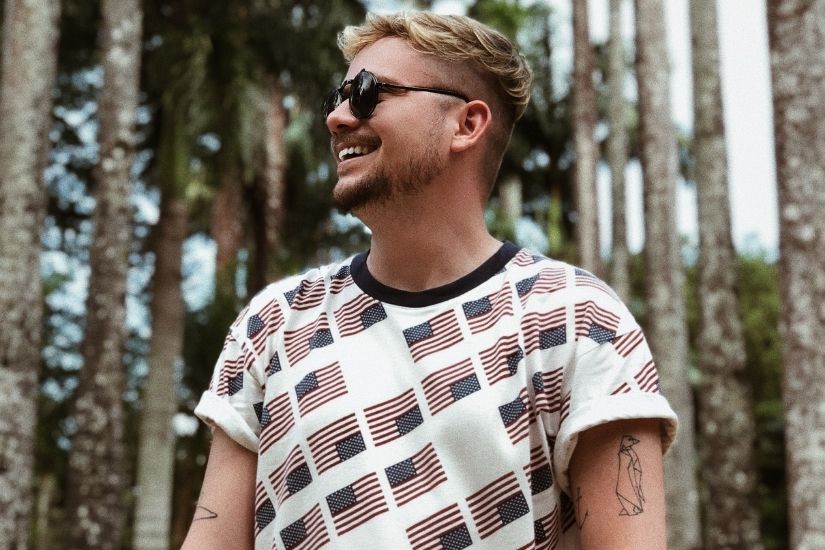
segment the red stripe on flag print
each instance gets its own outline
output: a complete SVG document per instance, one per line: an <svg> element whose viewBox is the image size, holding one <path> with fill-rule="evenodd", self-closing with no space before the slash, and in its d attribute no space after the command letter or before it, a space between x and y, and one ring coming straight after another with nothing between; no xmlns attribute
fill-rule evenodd
<svg viewBox="0 0 825 550"><path fill-rule="evenodd" d="M550 311L541 313L537 312L533 312L529 313L524 316L523 329L525 341L526 354L529 354L538 349L545 349L566 341L566 307L561 307Z"/></svg>
<svg viewBox="0 0 825 550"><path fill-rule="evenodd" d="M283 463L270 473L269 480L273 487L279 504L311 483L312 479L307 464L300 447L296 445L285 459Z"/></svg>
<svg viewBox="0 0 825 550"><path fill-rule="evenodd" d="M531 297L550 294L566 288L567 284L567 273L564 268L558 267L556 268L545 268L533 277L517 282L516 289L522 305L525 305Z"/></svg>
<svg viewBox="0 0 825 550"><path fill-rule="evenodd" d="M255 354L244 345L241 345L240 355L235 357L225 357L220 370L219 379L216 393L220 396L231 395L238 392L243 386L243 373L250 368L254 364Z"/></svg>
<svg viewBox="0 0 825 550"><path fill-rule="evenodd" d="M330 290L331 294L337 294L349 286L354 282L350 273L350 265L346 265L341 267L336 274L331 277Z"/></svg>
<svg viewBox="0 0 825 550"><path fill-rule="evenodd" d="M355 414L355 412L332 423L311 435L307 440L317 469L319 474L365 450L365 446Z"/></svg>
<svg viewBox="0 0 825 550"><path fill-rule="evenodd" d="M508 524L529 513L529 505L519 487L517 479L513 472L508 472L469 497L467 501L475 524L481 538L485 539Z"/></svg>
<svg viewBox="0 0 825 550"><path fill-rule="evenodd" d="M455 402L481 389L470 359L468 358L459 363L446 367L431 374L422 380L422 386L431 412L433 416Z"/></svg>
<svg viewBox="0 0 825 550"><path fill-rule="evenodd" d="M590 337L592 328L594 324L615 333L618 328L620 318L615 314L598 306L595 302L587 301L587 302L576 304L575 309L575 316L576 336Z"/></svg>
<svg viewBox="0 0 825 550"><path fill-rule="evenodd" d="M367 422L374 442L376 446L381 446L404 435L422 423L421 413L415 395L414 390L411 388L403 394L369 407L364 410Z"/></svg>
<svg viewBox="0 0 825 550"><path fill-rule="evenodd" d="M457 550L470 546L472 542L465 522L458 505L455 503L406 528L407 535L413 550L442 550L446 548ZM453 543L448 546L443 543L445 539Z"/></svg>
<svg viewBox="0 0 825 550"><path fill-rule="evenodd" d="M645 340L644 336L640 328L634 330L616 337L612 342L612 344L619 355L626 358Z"/></svg>
<svg viewBox="0 0 825 550"><path fill-rule="evenodd" d="M423 494L430 491L448 479L431 442L417 453L409 458L385 468L385 473L398 506L401 506Z"/></svg>
<svg viewBox="0 0 825 550"><path fill-rule="evenodd" d="M289 400L289 396L286 392L275 397L265 405L268 416L268 422L262 428L260 439L261 439L261 444L259 452L261 454L267 451L293 428L295 424L293 415Z"/></svg>
<svg viewBox="0 0 825 550"><path fill-rule="evenodd" d="M284 317L276 300L273 300L268 303L258 312L250 316L247 321L247 338L249 339L256 354L260 355L265 350L267 340L283 326L284 322Z"/></svg>
<svg viewBox="0 0 825 550"><path fill-rule="evenodd" d="M255 532L256 536L275 519L276 514L274 506L268 496L263 483L259 481L256 486L255 509Z"/></svg>
<svg viewBox="0 0 825 550"><path fill-rule="evenodd" d="M659 380L658 373L653 360L651 358L638 373L633 376L639 385L641 390L646 392L657 393L659 390Z"/></svg>
<svg viewBox="0 0 825 550"><path fill-rule="evenodd" d="M346 383L339 362L332 364L307 374L295 387L300 415L302 416L330 401L347 393Z"/></svg>
<svg viewBox="0 0 825 550"><path fill-rule="evenodd" d="M386 313L381 303L373 298L366 294L360 294L357 298L344 305L334 313L335 322L342 337L350 336L358 333L378 322L386 318Z"/></svg>
<svg viewBox="0 0 825 550"><path fill-rule="evenodd" d="M494 384L517 373L518 366L524 356L524 352L519 345L517 334L501 337L492 347L480 352L480 359L490 385Z"/></svg>
<svg viewBox="0 0 825 550"><path fill-rule="evenodd" d="M404 335L414 361L416 362L433 353L444 350L461 341L462 337L457 317L453 310L447 310L428 321L404 330Z"/></svg>
<svg viewBox="0 0 825 550"><path fill-rule="evenodd" d="M571 394L569 391L563 398L560 410L559 420L559 424L563 423L569 415L570 409Z"/></svg>
<svg viewBox="0 0 825 550"><path fill-rule="evenodd" d="M548 514L534 521L534 543L528 547L537 550L554 550L558 544L560 535L559 514L557 506Z"/></svg>
<svg viewBox="0 0 825 550"><path fill-rule="evenodd" d="M524 267L532 265L545 258L544 257L536 254L533 254L526 250L522 248L513 258L512 263L517 266Z"/></svg>
<svg viewBox="0 0 825 550"><path fill-rule="evenodd" d="M319 278L310 282L305 280L300 283L298 287L284 294L292 310L305 310L310 309L320 304L323 300L326 293L324 278Z"/></svg>
<svg viewBox="0 0 825 550"><path fill-rule="evenodd" d="M555 413L561 408L561 391L563 383L564 368L559 368L549 372L537 372L533 374L532 381L535 394L535 404L537 412Z"/></svg>
<svg viewBox="0 0 825 550"><path fill-rule="evenodd" d="M292 367L307 356L314 349L326 346L333 343L326 314L321 314L316 320L301 328L294 331L285 331L284 336L285 351Z"/></svg>
<svg viewBox="0 0 825 550"><path fill-rule="evenodd" d="M326 500L332 516L336 531L339 536L358 527L373 518L389 510L376 474L370 473L351 484L327 496Z"/></svg>
<svg viewBox="0 0 825 550"><path fill-rule="evenodd" d="M605 283L593 274L579 268L576 268L575 273L575 285L578 287L587 287L596 289L606 294L613 299L618 299L618 298L614 291Z"/></svg>
<svg viewBox="0 0 825 550"><path fill-rule="evenodd" d="M552 486L553 480L552 472L548 456L540 445L531 449L530 462L523 467L526 476L530 485L532 495L535 495L548 489Z"/></svg>
<svg viewBox="0 0 825 550"><path fill-rule="evenodd" d="M627 382L623 382L621 385L612 392L611 391L611 395L615 395L623 393L628 393L632 390L631 389Z"/></svg>
<svg viewBox="0 0 825 550"><path fill-rule="evenodd" d="M518 396L512 401L499 406L499 413L505 428L513 444L517 443L529 435L529 426L535 417L535 412L532 408L527 392L526 388L522 388Z"/></svg>
<svg viewBox="0 0 825 550"><path fill-rule="evenodd" d="M320 504L316 504L311 510L300 519L292 523L280 531L281 540L287 550L315 550L321 548L329 543L329 536L324 523L320 508Z"/></svg>
<svg viewBox="0 0 825 550"><path fill-rule="evenodd" d="M566 493L562 492L560 495L560 508L561 528L562 532L566 532L571 527L575 524L576 520L575 513L575 509L572 501Z"/></svg>
<svg viewBox="0 0 825 550"><path fill-rule="evenodd" d="M505 286L496 293L490 295L477 300L466 302L462 305L463 310L468 322L471 332L475 334L485 331L495 325L502 317L513 314L512 299L512 291L509 286Z"/></svg>

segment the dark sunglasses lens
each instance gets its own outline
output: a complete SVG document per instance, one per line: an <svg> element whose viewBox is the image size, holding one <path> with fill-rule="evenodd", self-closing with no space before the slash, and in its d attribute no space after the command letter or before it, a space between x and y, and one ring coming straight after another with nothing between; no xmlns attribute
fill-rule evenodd
<svg viewBox="0 0 825 550"><path fill-rule="evenodd" d="M368 118L374 110L377 103L378 95L377 81L372 73L362 70L353 81L351 85L350 104L353 115L360 119Z"/></svg>
<svg viewBox="0 0 825 550"><path fill-rule="evenodd" d="M333 111L339 106L342 100L339 90L334 90L329 93L324 102L322 109L322 114L325 121L331 113Z"/></svg>

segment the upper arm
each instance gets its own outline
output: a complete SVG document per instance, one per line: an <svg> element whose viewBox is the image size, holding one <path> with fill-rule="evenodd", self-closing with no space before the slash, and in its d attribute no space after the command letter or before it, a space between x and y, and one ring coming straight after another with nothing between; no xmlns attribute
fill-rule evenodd
<svg viewBox="0 0 825 550"><path fill-rule="evenodd" d="M576 511L583 549L610 548L616 549L627 548L666 549L666 540L661 425L659 419L640 419L615 421L589 429L580 434L569 466L571 495Z"/></svg>
<svg viewBox="0 0 825 550"><path fill-rule="evenodd" d="M257 455L230 439L221 429L215 428L214 434L200 496L191 526L182 549L252 549L254 541L254 502Z"/></svg>

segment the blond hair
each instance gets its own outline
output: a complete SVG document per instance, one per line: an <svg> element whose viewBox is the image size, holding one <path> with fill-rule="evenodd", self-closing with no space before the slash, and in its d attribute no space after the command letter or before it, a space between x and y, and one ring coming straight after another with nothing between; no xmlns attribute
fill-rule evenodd
<svg viewBox="0 0 825 550"><path fill-rule="evenodd" d="M467 67L487 85L498 106L490 105L494 112L499 111L499 125L493 132L491 145L496 154L495 171L505 150L515 123L523 114L529 101L532 78L532 73L524 57L513 42L499 32L469 17L453 15L439 15L428 12L401 12L391 15L368 14L365 23L359 26L348 26L338 35L338 46L349 64L361 50L381 39L395 37L405 40L413 50L449 63ZM473 98L472 90L463 90L465 94Z"/></svg>

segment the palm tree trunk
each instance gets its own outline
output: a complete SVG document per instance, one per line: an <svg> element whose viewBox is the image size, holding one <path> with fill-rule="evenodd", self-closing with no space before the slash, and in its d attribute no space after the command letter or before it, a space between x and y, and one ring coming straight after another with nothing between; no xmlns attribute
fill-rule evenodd
<svg viewBox="0 0 825 550"><path fill-rule="evenodd" d="M683 299L683 277L675 210L675 189L677 174L677 147L670 109L669 73L662 0L636 0L636 67L639 91L640 143L645 199L645 263L647 332L652 350L661 374L662 386L680 421L680 437L665 459L668 533L668 547L674 550L698 549L700 542L692 393L688 378L689 359Z"/></svg>
<svg viewBox="0 0 825 550"><path fill-rule="evenodd" d="M84 366L79 373L79 382L74 405L74 416L77 427L70 450L67 491L68 548L120 549L126 510L124 499L128 480L124 455L124 416L122 402L124 383L125 300L129 248L132 236L131 179L130 173L135 146L134 123L138 101L142 23L142 13L140 0L104 0L102 4L103 26L103 85L99 102L100 136L100 162L95 173L96 187L96 204L93 216L94 236L90 254L91 271L86 312L86 329L83 347Z"/></svg>
<svg viewBox="0 0 825 550"><path fill-rule="evenodd" d="M594 59L588 31L588 13L586 1L573 2L574 58L572 127L576 159L574 170L576 205L576 238L579 266L596 274L600 271L597 197L596 188L596 168L598 151L595 140L595 126L597 118L595 94L593 83Z"/></svg>
<svg viewBox="0 0 825 550"><path fill-rule="evenodd" d="M780 326L783 342L784 385L783 392L785 406L788 489L791 548L825 548L825 499L825 463L822 459L825 439L825 291L825 214L825 133L823 126L825 113L825 3L799 0L775 0L768 3L767 11L771 59L775 144L780 220L780 289L783 305Z"/></svg>
<svg viewBox="0 0 825 550"><path fill-rule="evenodd" d="M0 91L0 312L0 386L4 389L0 407L0 547L18 550L27 548L33 493L33 470L39 369L42 332L42 288L40 276L40 234L46 206L42 175L42 152L47 142L47 132L51 122L52 90L56 75L59 2L43 2L28 0L5 0L2 51L2 87Z"/></svg>
<svg viewBox="0 0 825 550"><path fill-rule="evenodd" d="M702 327L699 339L700 390L697 394L703 506L705 522L703 535L704 547L709 550L736 547L762 549L756 493L757 474L753 452L755 444L755 425L751 392L746 380L746 362L744 338L735 288L736 267L730 222L725 139L719 66L718 29L715 0L694 0L690 5L694 94L694 142L699 220L699 289Z"/></svg>
<svg viewBox="0 0 825 550"><path fill-rule="evenodd" d="M625 66L625 57L621 34L621 0L610 0L609 13L608 72L607 76L609 100L608 113L610 132L607 139L607 153L611 176L612 198L612 262L609 282L617 294L626 302L630 297L629 252L628 249L625 210L626 203L624 173L627 162L626 102L624 96Z"/></svg>

